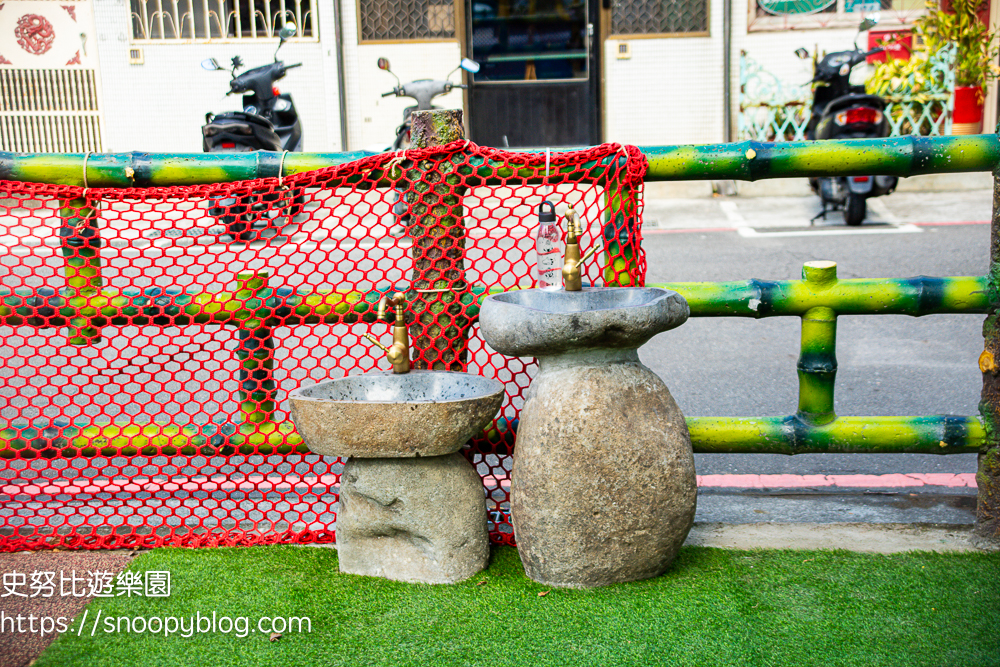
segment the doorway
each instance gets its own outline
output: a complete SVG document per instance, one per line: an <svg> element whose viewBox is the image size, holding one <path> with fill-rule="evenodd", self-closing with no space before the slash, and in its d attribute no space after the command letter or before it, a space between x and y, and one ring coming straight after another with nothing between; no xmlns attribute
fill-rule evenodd
<svg viewBox="0 0 1000 667"><path fill-rule="evenodd" d="M481 145L513 148L582 146L600 144L600 118L599 47L594 38L599 18L599 0L466 0L468 55L482 66L477 74L469 76L469 119L470 139Z"/></svg>

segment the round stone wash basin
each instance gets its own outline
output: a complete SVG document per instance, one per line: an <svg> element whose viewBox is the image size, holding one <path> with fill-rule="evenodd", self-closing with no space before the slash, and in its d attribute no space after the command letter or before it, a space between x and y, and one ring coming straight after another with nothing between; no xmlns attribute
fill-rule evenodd
<svg viewBox="0 0 1000 667"><path fill-rule="evenodd" d="M517 290L491 296L483 302L480 320L482 334L491 347L505 355L524 357L538 357L587 348L620 349L638 348L658 333L676 327L686 321L689 311L687 304L676 292L658 288L590 288L575 292L541 290L537 289Z"/></svg>
<svg viewBox="0 0 1000 667"><path fill-rule="evenodd" d="M656 288L590 288L578 292L522 290L489 296L484 302L479 319L484 340L501 354L537 358L540 367L527 391L517 434L511 478L511 518L520 557L529 577L548 586L591 587L654 577L667 570L692 526L695 512L696 480L692 448L684 417L662 380L639 360L637 348L659 333L681 325L690 314L686 301L675 292Z"/></svg>
<svg viewBox="0 0 1000 667"><path fill-rule="evenodd" d="M289 393L292 420L311 451L316 454L341 457L382 458L441 456L457 452L473 436L482 430L497 413L503 401L504 387L499 381L475 375L455 372L415 370L405 374L380 371L325 381Z"/></svg>

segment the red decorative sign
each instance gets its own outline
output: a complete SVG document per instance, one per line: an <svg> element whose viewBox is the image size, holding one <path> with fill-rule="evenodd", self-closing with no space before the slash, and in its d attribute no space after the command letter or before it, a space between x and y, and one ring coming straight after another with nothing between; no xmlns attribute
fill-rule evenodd
<svg viewBox="0 0 1000 667"><path fill-rule="evenodd" d="M74 57L66 63L66 66L77 65L81 64L81 59L80 52L78 49Z"/></svg>
<svg viewBox="0 0 1000 667"><path fill-rule="evenodd" d="M1 54L0 55L0 64L9 64L7 65L13 64L12 62L7 59Z"/></svg>
<svg viewBox="0 0 1000 667"><path fill-rule="evenodd" d="M61 5L62 8L69 14L73 21L76 21L76 13L75 15L76 7L72 6Z"/></svg>
<svg viewBox="0 0 1000 667"><path fill-rule="evenodd" d="M27 52L34 55L42 55L50 49L54 40L54 28L48 20L38 14L26 14L19 19L14 31L18 44Z"/></svg>
<svg viewBox="0 0 1000 667"><path fill-rule="evenodd" d="M877 31L873 30L868 32L868 48L872 49L883 41L893 42L887 47L885 51L867 57L867 63L885 62L887 51L897 60L909 60L912 49L912 33L908 30L902 30L898 31L888 30Z"/></svg>

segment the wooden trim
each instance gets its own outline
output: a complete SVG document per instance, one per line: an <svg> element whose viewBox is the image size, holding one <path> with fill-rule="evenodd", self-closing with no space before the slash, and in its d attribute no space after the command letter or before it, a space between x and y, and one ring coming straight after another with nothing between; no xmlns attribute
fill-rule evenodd
<svg viewBox="0 0 1000 667"><path fill-rule="evenodd" d="M643 39L664 39L687 38L701 38L712 37L709 31L703 32L677 33L660 33L638 34L609 34L607 40L627 41Z"/></svg>
<svg viewBox="0 0 1000 667"><path fill-rule="evenodd" d="M601 50L600 59L599 86L601 95L600 122L600 131L602 142L608 142L608 117L609 111L607 79L607 67L606 46L611 28L612 11L610 7L605 7L603 0L590 0L602 3L599 12L599 24L597 32L598 38L598 46Z"/></svg>
<svg viewBox="0 0 1000 667"><path fill-rule="evenodd" d="M468 57L465 4L465 0L454 0L453 4L454 10L454 17L455 35L460 48L460 58L464 58ZM463 115L464 137L468 138L470 134L469 107L469 88L461 89ZM459 69L462 84L468 85L470 81L469 73L462 69Z"/></svg>
<svg viewBox="0 0 1000 667"><path fill-rule="evenodd" d="M382 44L408 44L431 43L448 43L455 42L457 38L451 37L453 38L423 38L407 39L385 40L370 40L368 39L358 42L359 45Z"/></svg>
<svg viewBox="0 0 1000 667"><path fill-rule="evenodd" d="M994 133L998 118L998 103L1000 103L999 97L998 80L993 80L987 85L984 105L983 126L983 130L988 133ZM1000 23L1000 3L996 0L990 0L989 15L989 22L992 27Z"/></svg>
<svg viewBox="0 0 1000 667"><path fill-rule="evenodd" d="M711 37L712 0L705 0L706 18L706 24L709 28L705 31L691 32L653 33L625 34L616 34L611 32L612 28L612 9L605 10L602 4L602 13L607 12L607 26L608 34L605 40L628 40L647 39L699 37ZM748 0L752 5L756 0Z"/></svg>
<svg viewBox="0 0 1000 667"><path fill-rule="evenodd" d="M816 30L857 28L858 22L857 14L844 12L845 0L836 0L836 12L820 12L809 14L780 16L776 15L756 16L756 0L748 0L746 33L766 32ZM923 13L923 9L914 9L913 17L902 21L884 11L878 29L890 28L896 30L906 29L912 26L912 21ZM828 17L824 25L820 25L821 21L816 17Z"/></svg>

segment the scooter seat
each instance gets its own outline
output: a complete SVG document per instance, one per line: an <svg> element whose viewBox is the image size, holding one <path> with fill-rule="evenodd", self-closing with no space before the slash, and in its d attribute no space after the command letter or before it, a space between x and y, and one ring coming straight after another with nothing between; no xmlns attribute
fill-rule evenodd
<svg viewBox="0 0 1000 667"><path fill-rule="evenodd" d="M277 151L281 150L281 140L275 131L272 123L264 117L244 112L225 112L208 118L209 122L202 128L203 136L203 151L214 152L225 143L229 143L240 146L242 150L264 150Z"/></svg>
<svg viewBox="0 0 1000 667"><path fill-rule="evenodd" d="M273 129L273 123L269 120L261 115L240 111L230 111L212 115L208 120L208 124L215 124L222 125L236 123L250 123L264 127L268 129Z"/></svg>

